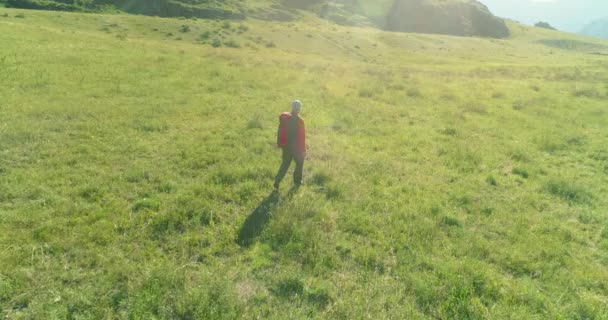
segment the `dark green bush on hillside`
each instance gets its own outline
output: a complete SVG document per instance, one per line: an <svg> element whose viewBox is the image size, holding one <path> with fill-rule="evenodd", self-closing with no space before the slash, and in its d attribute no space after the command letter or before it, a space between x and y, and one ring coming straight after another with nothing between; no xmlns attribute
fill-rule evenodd
<svg viewBox="0 0 608 320"><path fill-rule="evenodd" d="M537 22L534 26L536 27L548 29L553 30L557 30L556 28L552 27L549 23L541 21L539 22Z"/></svg>
<svg viewBox="0 0 608 320"><path fill-rule="evenodd" d="M7 0L7 6L17 8L44 10L71 11L107 11L111 7L133 14L140 14L165 17L191 17L218 19L242 19L245 17L242 13L224 6L213 3L187 0L188 1L172 0L132 0L128 1L116 0L86 0L82 1L62 0Z"/></svg>
<svg viewBox="0 0 608 320"><path fill-rule="evenodd" d="M55 1L39 0L7 0L6 3L7 7L40 10L63 11L79 11L84 8L60 2Z"/></svg>
<svg viewBox="0 0 608 320"><path fill-rule="evenodd" d="M293 8L306 9L321 3L326 2L323 0L283 0L283 4L288 7Z"/></svg>
<svg viewBox="0 0 608 320"><path fill-rule="evenodd" d="M581 186L575 184L569 181L558 179L554 179L549 181L545 185L545 190L551 194L560 198L572 204L587 204L591 203L592 197L590 193L585 189Z"/></svg>

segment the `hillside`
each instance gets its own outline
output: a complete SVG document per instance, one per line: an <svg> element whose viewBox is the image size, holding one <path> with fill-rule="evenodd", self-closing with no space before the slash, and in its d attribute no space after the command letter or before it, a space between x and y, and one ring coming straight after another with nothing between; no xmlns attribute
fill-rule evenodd
<svg viewBox="0 0 608 320"><path fill-rule="evenodd" d="M608 38L608 19L602 19L591 22L587 25L579 32L580 34L594 37L603 38Z"/></svg>
<svg viewBox="0 0 608 320"><path fill-rule="evenodd" d="M358 1L344 0L334 1L312 0L263 0L253 1L219 0L207 1L161 0L152 1L144 0L121 1L115 0L94 0L78 2L62 0L6 0L9 7L30 9L95 12L123 12L165 17L208 18L241 20L247 18L252 18L276 21L292 21L299 18L306 12L315 14L321 18L341 25L354 26L370 26L393 31L447 34L461 36L477 36L499 38L506 38L510 32L502 19L493 16L486 6L476 0L445 0L441 1L431 0L402 0Z"/></svg>
<svg viewBox="0 0 608 320"><path fill-rule="evenodd" d="M591 54L608 46L606 41L510 23L509 40L392 32L330 24L310 13L288 22L210 20L0 9L0 317L10 319L606 319L608 315L608 150L608 56ZM303 100L309 147L304 186L295 191L287 178L278 193L272 191L272 181L281 160L274 144L278 116L296 98Z"/></svg>
<svg viewBox="0 0 608 320"><path fill-rule="evenodd" d="M497 38L504 38L509 36L509 30L503 20L492 15L486 6L477 1L448 1L426 0L396 0L393 5L388 16L387 23L387 30L396 31L430 33L444 34L460 36L477 36Z"/></svg>

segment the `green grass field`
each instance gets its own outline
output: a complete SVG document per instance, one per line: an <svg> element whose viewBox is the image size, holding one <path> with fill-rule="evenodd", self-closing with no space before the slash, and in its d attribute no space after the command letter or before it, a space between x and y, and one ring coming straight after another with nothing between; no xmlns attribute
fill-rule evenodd
<svg viewBox="0 0 608 320"><path fill-rule="evenodd" d="M14 319L608 319L608 65L608 42L510 23L512 37L504 40L392 33L366 28L345 28L308 16L297 22L281 23L252 20L233 22L31 11L0 8L0 318ZM309 147L304 187L293 191L288 175L278 194L270 192L281 155L274 145L278 115L296 98L303 100Z"/></svg>

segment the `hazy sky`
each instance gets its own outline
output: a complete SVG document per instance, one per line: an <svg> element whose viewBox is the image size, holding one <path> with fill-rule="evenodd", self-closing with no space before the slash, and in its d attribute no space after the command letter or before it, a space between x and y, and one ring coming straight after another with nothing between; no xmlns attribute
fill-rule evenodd
<svg viewBox="0 0 608 320"><path fill-rule="evenodd" d="M495 15L515 20L527 24L533 24L539 21L544 21L548 22L553 26L563 31L578 32L587 23L596 19L608 17L608 0L479 0L486 5Z"/></svg>

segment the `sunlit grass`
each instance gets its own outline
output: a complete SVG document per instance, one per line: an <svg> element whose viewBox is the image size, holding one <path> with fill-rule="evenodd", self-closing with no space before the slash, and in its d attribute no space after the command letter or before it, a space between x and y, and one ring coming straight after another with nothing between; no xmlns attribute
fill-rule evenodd
<svg viewBox="0 0 608 320"><path fill-rule="evenodd" d="M250 20L226 27L219 21L1 10L0 17L0 313L10 319L45 318L325 318L329 319L392 318L489 319L608 318L608 233L607 228L608 156L606 58L542 45L537 40L576 36L512 25L514 36L509 41L379 32L372 29L339 27L311 18L304 22L272 23ZM278 113L286 110L294 97L303 100L310 147L305 169L305 187L292 191L286 182L278 194L272 194L272 182L281 158L274 145Z"/></svg>

